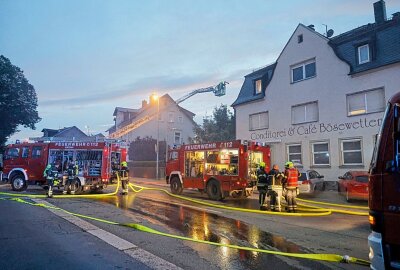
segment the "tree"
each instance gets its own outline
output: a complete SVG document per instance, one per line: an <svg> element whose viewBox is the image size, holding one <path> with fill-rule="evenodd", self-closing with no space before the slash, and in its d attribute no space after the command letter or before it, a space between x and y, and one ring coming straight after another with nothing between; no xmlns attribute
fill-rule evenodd
<svg viewBox="0 0 400 270"><path fill-rule="evenodd" d="M4 146L8 137L12 135L16 132L19 125L28 128L35 129L35 124L39 122L41 119L38 114L37 109L37 96L34 88L25 77L22 70L16 66L13 65L10 60L2 55L0 55L0 151Z"/></svg>
<svg viewBox="0 0 400 270"><path fill-rule="evenodd" d="M218 141L232 140L235 139L235 117L233 113L228 109L227 105L222 105L222 104L218 107L214 107L212 118L204 117L203 120L203 125L194 127L195 138L191 141L194 143L198 143Z"/></svg>

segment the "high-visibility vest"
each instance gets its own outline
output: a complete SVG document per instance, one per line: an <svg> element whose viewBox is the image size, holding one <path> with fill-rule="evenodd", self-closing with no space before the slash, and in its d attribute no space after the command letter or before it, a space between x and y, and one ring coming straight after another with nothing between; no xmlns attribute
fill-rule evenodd
<svg viewBox="0 0 400 270"><path fill-rule="evenodd" d="M299 173L297 169L295 168L289 168L288 170L287 168L285 174L287 178L287 187L297 187L298 185L298 179Z"/></svg>

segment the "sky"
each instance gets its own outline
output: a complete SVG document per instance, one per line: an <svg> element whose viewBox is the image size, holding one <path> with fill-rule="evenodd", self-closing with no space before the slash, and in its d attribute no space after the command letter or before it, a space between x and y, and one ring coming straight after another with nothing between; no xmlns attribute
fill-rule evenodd
<svg viewBox="0 0 400 270"><path fill-rule="evenodd" d="M315 25L316 32L325 33L325 25L337 35L365 24L374 22L373 0L289 0L283 1L259 0L209 0L148 0L144 1L126 0L0 0L0 54L5 56L24 71L25 76L36 89L39 115L42 119L36 126L36 130L23 129L9 138L9 142L40 136L43 128L57 129L74 125L86 132L94 134L106 131L113 123L113 114L115 107L140 108L142 100L148 99L151 93L168 94L175 100L198 88L216 85L221 81L229 81L225 97L215 97L212 93L198 94L179 104L196 114L195 121L201 124L204 117L212 115L213 109L221 104L231 105L238 95L245 75L258 68L275 62L281 51L299 23ZM400 0L386 0L387 17L400 10Z"/></svg>

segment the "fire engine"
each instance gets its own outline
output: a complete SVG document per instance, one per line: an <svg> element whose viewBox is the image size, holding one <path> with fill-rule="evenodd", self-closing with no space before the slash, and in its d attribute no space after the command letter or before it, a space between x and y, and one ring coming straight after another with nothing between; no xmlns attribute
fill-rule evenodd
<svg viewBox="0 0 400 270"><path fill-rule="evenodd" d="M166 181L170 186L172 193L177 194L181 194L184 188L192 188L197 189L201 192L206 192L210 199L219 200L229 196L234 197L242 196L247 197L251 195L256 186L257 180L256 172L259 162L264 161L270 168L270 150L269 146L263 146L254 142L236 140L229 141L183 145L178 149L169 149L168 154L168 159L166 167Z"/></svg>
<svg viewBox="0 0 400 270"><path fill-rule="evenodd" d="M48 185L43 173L45 168L48 164L54 165L59 175L63 175L68 167L69 163L76 163L79 168L79 172L74 182L76 186L76 191L79 192L91 189L94 190L101 190L116 176L115 174L119 167L121 162L126 160L126 146L120 142L71 142L62 141L58 142L43 142L12 144L7 146L4 157L3 172L0 176L2 181L9 180L14 191L22 191L26 190L29 184ZM61 181L60 186L62 186L64 181Z"/></svg>
<svg viewBox="0 0 400 270"><path fill-rule="evenodd" d="M372 269L400 269L400 235L399 231L400 225L400 91L389 100L384 116L381 128L377 137L370 168L369 193L369 206L370 210L369 217L370 226L372 231L368 238L368 242L370 251L369 255Z"/></svg>

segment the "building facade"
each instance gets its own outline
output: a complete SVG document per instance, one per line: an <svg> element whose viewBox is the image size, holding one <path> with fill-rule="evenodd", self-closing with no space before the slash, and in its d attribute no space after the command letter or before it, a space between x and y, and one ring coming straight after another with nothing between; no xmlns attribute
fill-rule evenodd
<svg viewBox="0 0 400 270"><path fill-rule="evenodd" d="M196 124L193 119L195 114L177 105L173 99L167 93L156 100L150 97L149 102L143 100L141 109L132 109L117 107L114 112L114 119L115 125L108 130L110 137L125 140L129 143L133 141L138 137L143 138L150 137L162 141L166 141L169 146L179 145L189 142L190 138L193 138L194 134L193 130Z"/></svg>
<svg viewBox="0 0 400 270"><path fill-rule="evenodd" d="M271 145L271 161L282 166L289 159L305 169L312 168L325 175L325 179L334 180L348 170L368 170L376 135L381 124L387 100L400 89L400 13L395 13L391 19L387 20L384 0L374 3L375 22L349 31L343 34L329 38L316 32L312 26L298 25L275 63L245 76L245 80L236 101L232 104L236 115L236 135L238 139L253 140Z"/></svg>

